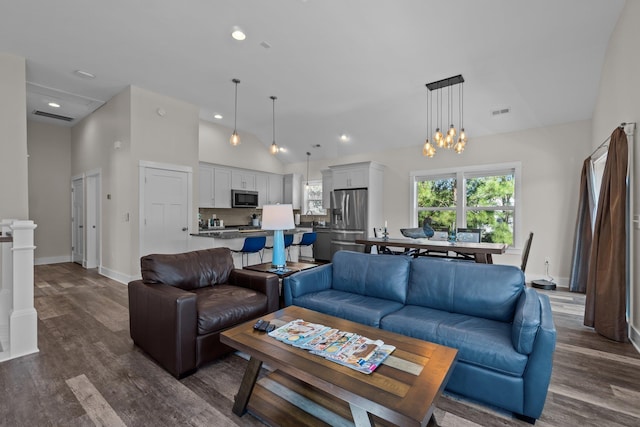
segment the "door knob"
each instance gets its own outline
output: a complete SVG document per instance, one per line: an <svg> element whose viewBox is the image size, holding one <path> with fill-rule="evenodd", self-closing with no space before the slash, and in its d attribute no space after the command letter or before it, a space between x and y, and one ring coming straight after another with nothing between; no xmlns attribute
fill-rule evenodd
<svg viewBox="0 0 640 427"><path fill-rule="evenodd" d="M186 231L189 229L187 227L183 227L182 230L182 231Z"/></svg>

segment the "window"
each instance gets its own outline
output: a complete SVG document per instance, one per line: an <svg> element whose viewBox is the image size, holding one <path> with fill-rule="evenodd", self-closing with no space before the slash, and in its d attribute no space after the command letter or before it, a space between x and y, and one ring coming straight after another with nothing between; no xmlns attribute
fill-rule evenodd
<svg viewBox="0 0 640 427"><path fill-rule="evenodd" d="M303 209L302 213L312 215L325 215L325 210L322 205L322 180L310 180L307 187L305 182L304 191L304 202Z"/></svg>
<svg viewBox="0 0 640 427"><path fill-rule="evenodd" d="M519 190L520 163L463 168L455 171L447 170L416 172L412 173L415 226L422 225L425 218L430 218L433 229L471 228L481 229L482 242L506 243L512 247L516 241L519 205Z"/></svg>

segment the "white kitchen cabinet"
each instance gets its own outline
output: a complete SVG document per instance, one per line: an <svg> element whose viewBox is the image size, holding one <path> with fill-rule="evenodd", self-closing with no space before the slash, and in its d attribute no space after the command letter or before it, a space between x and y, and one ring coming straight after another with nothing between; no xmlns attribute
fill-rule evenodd
<svg viewBox="0 0 640 427"><path fill-rule="evenodd" d="M214 170L213 166L205 164L199 164L199 207L206 208L210 208L214 207L214 192L213 188L214 176Z"/></svg>
<svg viewBox="0 0 640 427"><path fill-rule="evenodd" d="M214 208L231 208L231 183L232 173L230 169L215 167L214 170Z"/></svg>
<svg viewBox="0 0 640 427"><path fill-rule="evenodd" d="M232 179L231 181L232 189L256 191L256 173L254 172L237 169L232 169Z"/></svg>
<svg viewBox="0 0 640 427"><path fill-rule="evenodd" d="M348 166L331 166L332 174L333 188L336 189L361 188L368 188L369 184L369 167L365 164L359 165L354 167Z"/></svg>
<svg viewBox="0 0 640 427"><path fill-rule="evenodd" d="M199 207L204 208L231 208L231 169L226 168L204 163L200 163L199 168Z"/></svg>
<svg viewBox="0 0 640 427"><path fill-rule="evenodd" d="M283 176L278 174L270 174L268 177L268 204L272 204L283 203Z"/></svg>
<svg viewBox="0 0 640 427"><path fill-rule="evenodd" d="M295 173L290 174L283 175L283 204L292 204L293 209L301 209L301 174Z"/></svg>
<svg viewBox="0 0 640 427"><path fill-rule="evenodd" d="M322 207L326 209L330 209L331 192L333 189L333 180L332 171L329 169L321 171L322 175Z"/></svg>
<svg viewBox="0 0 640 427"><path fill-rule="evenodd" d="M257 173L256 176L256 190L258 193L258 206L261 207L266 204L270 204L269 199L270 199L269 194L269 174Z"/></svg>

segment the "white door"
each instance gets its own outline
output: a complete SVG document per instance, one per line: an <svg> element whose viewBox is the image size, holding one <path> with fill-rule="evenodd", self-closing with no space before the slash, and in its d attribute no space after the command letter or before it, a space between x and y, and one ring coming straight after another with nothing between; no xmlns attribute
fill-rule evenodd
<svg viewBox="0 0 640 427"><path fill-rule="evenodd" d="M72 180L72 261L76 263L82 264L84 256L84 187L83 178L77 178Z"/></svg>
<svg viewBox="0 0 640 427"><path fill-rule="evenodd" d="M185 252L188 247L189 234L188 230L189 218L188 191L189 187L188 183L189 175L185 172L146 167L144 172L143 205L142 241L140 245L141 251L141 256L153 253L172 253Z"/></svg>
<svg viewBox="0 0 640 427"><path fill-rule="evenodd" d="M100 174L93 174L86 177L86 246L86 268L97 268L100 263L100 208L99 204L100 200Z"/></svg>

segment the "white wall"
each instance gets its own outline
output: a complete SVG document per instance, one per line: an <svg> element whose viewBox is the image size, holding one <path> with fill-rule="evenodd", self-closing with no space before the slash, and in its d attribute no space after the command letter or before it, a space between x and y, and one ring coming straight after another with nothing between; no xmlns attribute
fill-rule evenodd
<svg viewBox="0 0 640 427"><path fill-rule="evenodd" d="M132 233L130 267L128 271L133 275L139 274L140 265L139 256L139 200L140 194L138 186L139 162L144 161L190 167L192 171L193 188L192 201L192 222L197 228L198 196L198 160L199 108L186 102L162 95L134 86L131 90L131 154L130 158L131 176L135 183L130 181L125 184L129 187L129 203L131 215L131 229Z"/></svg>
<svg viewBox="0 0 640 427"><path fill-rule="evenodd" d="M409 226L409 196L410 186L409 173L413 171L520 161L522 165L522 235L534 231L534 237L527 268L527 280L545 276L544 259L550 257L550 274L560 284L566 286L568 282L573 238L577 209L580 175L583 159L591 152L591 121L582 121L550 127L476 138L471 134L465 152L459 155L447 150L440 150L432 160L422 156L420 143L411 148L401 148L325 161L310 161L310 179L321 179L320 170L333 165L373 160L386 165L384 184L385 211L383 215L388 221L391 236L402 237L398 229ZM494 257L494 262L520 266L520 251L516 253ZM300 172L306 175L306 162L287 165L286 172Z"/></svg>
<svg viewBox="0 0 640 427"><path fill-rule="evenodd" d="M200 161L205 162L255 170L273 173L283 173L283 164L277 157L270 154L267 147L254 135L250 133L239 131L241 139L240 145L233 147L229 142L233 129L203 120L200 121L199 150L199 155Z"/></svg>
<svg viewBox="0 0 640 427"><path fill-rule="evenodd" d="M71 134L71 128L31 121L27 122L29 181L29 207L30 217L38 226L34 233L34 243L36 247L34 255L36 264L46 264L60 262L69 262L71 258Z"/></svg>
<svg viewBox="0 0 640 427"><path fill-rule="evenodd" d="M101 169L101 206L102 210L101 259L100 271L111 277L122 280L129 275L132 239L131 223L126 220L126 214L132 211L130 196L132 186L137 185L137 177L132 176L130 164L130 126L130 88L127 88L72 128L71 135L71 176L77 176L92 170ZM116 150L113 145L115 141L121 141L121 148Z"/></svg>
<svg viewBox="0 0 640 427"><path fill-rule="evenodd" d="M0 168L0 219L18 219L29 220L27 143L26 108L25 59L14 55L0 53L0 110L0 134L1 146L0 153L2 164Z"/></svg>
<svg viewBox="0 0 640 427"><path fill-rule="evenodd" d="M593 118L593 136L592 143L593 149L609 136L615 127L622 122L633 122L640 123L640 56L638 56L638 40L640 40L640 27L637 23L640 19L640 1L627 1L609 43L606 53L599 90L598 98ZM638 278L640 274L640 230L634 229L633 256L632 264L635 271L635 277L632 282L632 292L630 316L631 338L637 348L640 352L640 282ZM632 160L634 171L634 203L632 209L632 216L637 217L640 213L640 151L638 147L636 130L634 149L636 155Z"/></svg>

